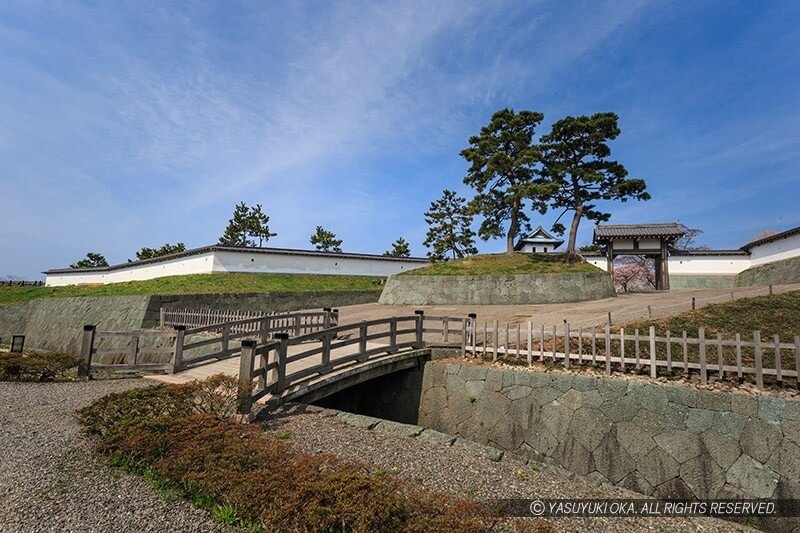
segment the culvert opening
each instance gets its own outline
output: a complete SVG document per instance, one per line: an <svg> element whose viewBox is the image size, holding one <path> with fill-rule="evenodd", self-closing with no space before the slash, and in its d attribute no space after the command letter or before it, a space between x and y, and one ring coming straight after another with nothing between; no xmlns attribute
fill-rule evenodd
<svg viewBox="0 0 800 533"><path fill-rule="evenodd" d="M418 424L420 400L421 396L424 368L415 367L375 378L353 386L320 399L311 403L313 405L409 424Z"/></svg>

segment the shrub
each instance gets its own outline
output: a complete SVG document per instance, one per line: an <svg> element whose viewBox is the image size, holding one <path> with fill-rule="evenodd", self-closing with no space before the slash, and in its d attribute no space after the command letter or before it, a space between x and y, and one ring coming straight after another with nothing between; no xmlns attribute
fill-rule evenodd
<svg viewBox="0 0 800 533"><path fill-rule="evenodd" d="M0 380L23 381L51 381L61 376L70 369L77 367L79 359L71 355L53 352L39 352L27 354L9 353L0 354Z"/></svg>
<svg viewBox="0 0 800 533"><path fill-rule="evenodd" d="M208 398L211 390L234 391L237 383L231 378L216 377L209 382L178 386L163 385L110 395L81 410L78 415L89 433L98 437L98 449L126 468L160 478L178 488L188 498L227 523L243 525L264 524L270 530L307 531L484 531L492 526L483 508L475 504L425 490L407 480L372 473L366 465L340 461L329 455L307 453L294 449L289 442L267 435L256 425L238 425L218 417L219 413L229 412L232 401Z"/></svg>

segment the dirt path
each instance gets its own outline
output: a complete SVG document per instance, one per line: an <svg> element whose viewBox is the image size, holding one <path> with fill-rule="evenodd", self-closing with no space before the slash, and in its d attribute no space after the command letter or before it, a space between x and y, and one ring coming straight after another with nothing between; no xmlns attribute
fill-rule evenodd
<svg viewBox="0 0 800 533"><path fill-rule="evenodd" d="M717 303L739 298L766 295L769 289L765 287L751 287L747 288L688 290L630 294L622 294L613 298L582 302L555 304L521 305L485 305L481 306L443 305L416 306L373 304L347 306L340 309L340 324L347 324L397 315L411 315L417 309L423 309L427 315L460 317L472 312L477 314L479 323L498 321L502 323L522 323L530 321L537 325L543 324L547 326L558 325L568 321L573 328L599 326L607 323L610 311L613 325L621 325L648 317L650 312L655 317L671 316L691 310L693 297L698 308L708 303ZM800 284L772 287L775 294L792 290L800 290Z"/></svg>

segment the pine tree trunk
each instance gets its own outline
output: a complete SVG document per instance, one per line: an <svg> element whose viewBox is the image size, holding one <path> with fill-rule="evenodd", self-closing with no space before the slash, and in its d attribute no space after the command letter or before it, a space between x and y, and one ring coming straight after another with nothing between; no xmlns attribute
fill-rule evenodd
<svg viewBox="0 0 800 533"><path fill-rule="evenodd" d="M516 199L512 205L511 220L507 236L507 254L514 254L514 245L515 237L517 233L518 229L518 218L520 206L520 200Z"/></svg>
<svg viewBox="0 0 800 533"><path fill-rule="evenodd" d="M584 206L580 204L575 210L570 229L567 250L567 254L571 255L575 253L576 247L576 242L578 227L581 219Z"/></svg>

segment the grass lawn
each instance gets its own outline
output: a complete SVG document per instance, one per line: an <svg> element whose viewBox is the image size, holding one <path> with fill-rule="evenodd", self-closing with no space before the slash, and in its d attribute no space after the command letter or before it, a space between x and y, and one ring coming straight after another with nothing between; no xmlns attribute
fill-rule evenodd
<svg viewBox="0 0 800 533"><path fill-rule="evenodd" d="M0 286L0 306L47 297L93 296L192 294L213 293L344 291L378 290L382 288L381 277L361 276L275 274L218 273L163 277L150 280L98 285L90 285L55 287L37 286Z"/></svg>
<svg viewBox="0 0 800 533"><path fill-rule="evenodd" d="M564 262L561 255L533 254L516 253L512 254L483 254L461 259L434 263L424 267L405 272L401 275L440 275L444 276L467 275L500 275L546 273L599 272L600 269L588 263L568 263Z"/></svg>
<svg viewBox="0 0 800 533"><path fill-rule="evenodd" d="M787 343L800 333L800 290L771 296L762 296L706 306L698 310L667 318L639 322L626 326L626 331L636 327L645 332L652 324L660 334L668 329L672 332L688 331L694 337L699 327L705 327L707 336L719 332L731 335L738 333L749 336L754 330L760 330L763 338L770 338L777 333Z"/></svg>

